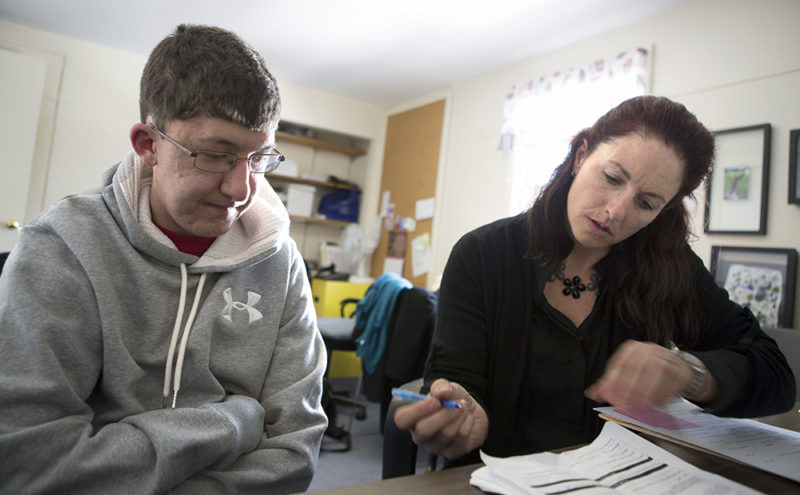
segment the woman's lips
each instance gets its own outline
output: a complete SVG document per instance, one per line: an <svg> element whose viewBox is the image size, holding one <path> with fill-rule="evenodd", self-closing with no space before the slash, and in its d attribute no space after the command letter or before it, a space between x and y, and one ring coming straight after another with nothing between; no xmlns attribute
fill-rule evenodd
<svg viewBox="0 0 800 495"><path fill-rule="evenodd" d="M597 235L604 236L611 236L612 234L609 228L590 218L589 221L591 230Z"/></svg>

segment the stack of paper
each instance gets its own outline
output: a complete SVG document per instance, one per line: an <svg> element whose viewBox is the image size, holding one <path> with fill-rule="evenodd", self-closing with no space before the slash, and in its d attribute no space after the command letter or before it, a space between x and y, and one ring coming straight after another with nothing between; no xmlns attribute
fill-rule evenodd
<svg viewBox="0 0 800 495"><path fill-rule="evenodd" d="M670 440L758 468L800 482L800 433L748 419L717 417L686 401L675 400L659 408L642 408L620 409L609 407L596 408L601 417L618 422L628 427Z"/></svg>
<svg viewBox="0 0 800 495"><path fill-rule="evenodd" d="M496 458L481 453L482 459L486 465L472 473L470 483L485 491L502 494L557 494L578 491L583 495L604 494L646 494L650 495L667 494L755 494L759 492L716 475L700 470L620 426L609 421L595 441L586 447L558 454L544 453L506 458Z"/></svg>

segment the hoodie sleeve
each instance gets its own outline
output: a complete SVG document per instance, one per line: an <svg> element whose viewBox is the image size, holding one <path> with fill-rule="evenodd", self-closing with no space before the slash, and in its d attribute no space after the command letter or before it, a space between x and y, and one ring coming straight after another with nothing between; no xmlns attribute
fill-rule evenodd
<svg viewBox="0 0 800 495"><path fill-rule="evenodd" d="M192 487L200 479L207 490L215 485L243 494L273 480L276 493L309 483L326 420L318 404L325 358L321 343L317 338L313 309L309 309L307 285L296 284L287 296L285 321L262 397L228 396L223 402L175 409L148 408L144 404L128 403L129 408L137 413L110 419L105 411L91 409L92 398L99 394L117 394L121 391L100 389L101 376L116 364L103 361L103 317L97 309L96 295L83 266L58 236L46 229L29 225L24 230L0 277L0 459L0 493L80 492L85 493L158 493ZM291 276L301 277L296 267Z"/></svg>
<svg viewBox="0 0 800 495"><path fill-rule="evenodd" d="M264 493L267 486L269 493L292 493L305 491L310 483L316 467L321 440L328 423L327 418L321 406L322 380L327 361L324 345L317 327L316 317L304 263L297 249L291 243L294 254L279 335L268 374L259 400L265 411L263 435L256 449L239 457L232 465L224 469L207 469L186 481L176 488L175 493Z"/></svg>

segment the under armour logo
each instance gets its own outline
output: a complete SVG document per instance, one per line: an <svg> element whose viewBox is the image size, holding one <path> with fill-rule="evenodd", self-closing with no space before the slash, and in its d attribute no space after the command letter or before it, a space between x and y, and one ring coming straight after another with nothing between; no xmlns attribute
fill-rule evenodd
<svg viewBox="0 0 800 495"><path fill-rule="evenodd" d="M247 310L249 317L249 323L259 320L263 317L262 313L253 307L254 304L258 303L261 298L260 294L250 291L247 292L247 304L239 301L233 301L231 294L232 288L228 288L223 291L223 296L226 302L226 305L222 312L222 316L229 321L232 321L231 314L233 309L242 310Z"/></svg>

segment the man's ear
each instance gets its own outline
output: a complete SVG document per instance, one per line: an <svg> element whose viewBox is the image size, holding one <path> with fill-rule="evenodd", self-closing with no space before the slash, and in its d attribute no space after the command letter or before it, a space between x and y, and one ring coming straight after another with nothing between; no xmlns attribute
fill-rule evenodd
<svg viewBox="0 0 800 495"><path fill-rule="evenodd" d="M135 123L130 130L130 139L134 150L146 164L153 166L157 164L157 159L154 147L154 135L155 131L143 123Z"/></svg>
<svg viewBox="0 0 800 495"><path fill-rule="evenodd" d="M587 155L588 143L585 138L576 152L572 173L574 177L578 172L583 162Z"/></svg>

